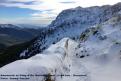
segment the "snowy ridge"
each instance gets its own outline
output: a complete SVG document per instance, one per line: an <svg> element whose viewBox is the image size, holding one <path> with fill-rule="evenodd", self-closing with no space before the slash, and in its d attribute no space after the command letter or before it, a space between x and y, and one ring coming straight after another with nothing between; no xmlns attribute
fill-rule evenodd
<svg viewBox="0 0 121 81"><path fill-rule="evenodd" d="M79 62L74 59L74 50L76 46L77 48L78 43L77 43L72 40L68 38L65 38L63 39L59 42L56 44L52 45L46 50L41 54L37 54L37 55L30 58L26 60L21 60L17 61L5 66L0 69L0 75L3 74L8 74L6 75L15 74L42 74L40 75L45 74L49 74L49 72L52 76L52 74L55 75L54 77L51 77L56 81L68 81L66 80L73 81L80 80L85 81L86 78L88 81L88 77L87 72L85 67L82 66L84 65L79 64ZM40 76L42 77L35 77L31 78L28 80L25 81L42 81L44 80L44 76ZM76 75L84 75L86 76L78 77L71 77L75 74ZM68 77L63 76L55 76L57 75L71 75ZM1 81L12 81L10 80L0 80ZM14 81L18 81L16 80L11 80ZM21 81L23 80L18 80Z"/></svg>

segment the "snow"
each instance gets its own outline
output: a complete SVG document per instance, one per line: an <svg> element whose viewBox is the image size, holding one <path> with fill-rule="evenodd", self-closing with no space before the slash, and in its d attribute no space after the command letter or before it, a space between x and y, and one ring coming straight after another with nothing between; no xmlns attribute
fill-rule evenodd
<svg viewBox="0 0 121 81"><path fill-rule="evenodd" d="M67 10L63 10L49 26L48 24L48 28L49 28L51 33L48 33L48 31L45 32L45 34L41 35L39 39L35 42L36 43L32 45L33 48L37 47L37 48L33 50L36 52L40 53L38 52L45 50L45 48L48 48L51 44L56 43L62 39L66 37L73 38L76 40L78 40L79 37L80 39L80 34L88 28L92 27L94 25L102 23L113 17L114 15L118 15L121 10L120 4L115 4L117 5L108 6L110 5L100 6L101 7L97 6L85 8L80 7L68 9ZM29 52L29 50L27 50L28 52L26 53L25 50L22 54L22 55L20 53L20 56L23 56L26 55L23 53L25 53L28 54L24 57L28 56L32 56L33 52ZM112 22L116 19L115 18L110 21ZM108 32L103 35L107 34L112 31L112 30Z"/></svg>
<svg viewBox="0 0 121 81"><path fill-rule="evenodd" d="M99 33L96 35L91 34L94 32L89 33L89 36L85 42L83 42L79 43L77 40L77 42L69 38L64 38L55 44L49 45L51 46L40 54L38 54L28 59L20 60L16 61L1 68L0 69L0 75L3 74L46 74L50 74L48 73L55 75L51 77L56 81L120 81L121 79L121 54L120 56L121 43L116 41L121 39L114 36L121 36L121 33L118 27L117 26L118 24L114 27L104 24L99 25L101 26L98 30ZM45 77L43 76L39 77L32 77L25 81L43 81ZM107 38L103 40L98 37L105 35ZM1 80L0 78L0 81L18 81L18 80ZM57 75L62 75L60 74L67 75L71 75L69 76L64 76L62 77ZM81 58L78 56L85 55L85 57ZM72 76L74 75L82 75L80 76ZM81 47L77 47L80 45L81 45ZM24 80L20 80L19 81L23 81ZM108 29L108 30L105 29L109 28Z"/></svg>
<svg viewBox="0 0 121 81"><path fill-rule="evenodd" d="M91 48L96 49L92 51L93 55L91 56L85 57L81 59L76 56L75 53L82 50L76 47L80 44L68 38L64 38L57 43L52 45L41 54L38 54L28 59L16 61L1 68L0 70L0 74L39 74L47 74L49 73L57 75L62 74L67 75L71 75L69 76L63 76L62 78L58 76L54 77L55 81L120 81L121 77L121 69L120 71L121 65L119 58L118 60L118 55L120 51L121 45L119 44L112 44L110 45L106 48L105 44L107 43L110 41L106 40L104 41L108 41L108 42L104 42L100 41L100 48L97 46L99 43L97 45L96 41L94 46L91 45L95 43L87 43L81 44L87 46L89 47L87 48ZM42 76L40 77L33 77L25 81L43 81L44 77ZM108 49L108 54L101 54L102 48ZM1 81L18 81L18 80L0 80ZM74 77L73 75L75 74L76 75L85 75L83 76L78 76ZM94 54L96 53L93 51L98 51L100 52L95 52L98 54ZM66 44L68 43L68 46L66 48ZM20 80L19 81L23 81L24 80ZM90 39L88 42L91 41ZM101 44L102 44L103 44L102 47ZM98 53L101 52L100 54ZM67 41L68 39L68 42ZM110 42L111 44L111 41ZM90 45L92 46L89 46Z"/></svg>
<svg viewBox="0 0 121 81"><path fill-rule="evenodd" d="M59 81L64 81L68 80L73 81L77 80L82 79L82 78L73 77L73 74L81 75L86 75L87 73L84 67L79 63L81 62L76 62L76 60L77 59L73 58L74 54L74 51L75 47L79 44L74 41L68 38L65 38L63 39L59 42L56 44L52 45L46 50L41 54L38 54L28 59L23 60L19 60L5 66L0 69L0 75L3 74L9 74L7 75L14 74L48 74L48 73L61 75L59 74L67 75L71 75L70 77L66 77L60 78L62 77L56 77L56 80ZM45 77L38 77L34 78L31 78L28 80L25 81L43 81L41 80ZM66 44L68 39L68 45L65 49L65 42ZM18 81L16 80L11 80L7 79L9 80L5 80L6 81ZM83 77L83 79L86 79L84 76ZM1 80L0 78L0 81L5 81L3 80ZM23 80L18 80L21 81ZM55 71L56 69L56 73ZM81 80L83 81L85 80Z"/></svg>
<svg viewBox="0 0 121 81"><path fill-rule="evenodd" d="M57 17L55 21L54 20L50 26L50 27L56 30L51 34L47 35L42 41L38 39L35 44L38 45L43 45L39 48L48 47L49 47L41 53L38 54L28 59L20 60L16 61L5 66L1 68L0 69L0 75L3 74L9 74L7 75L14 74L53 74L52 78L56 81L120 81L121 79L121 20L119 15L115 16L111 16L116 14L116 11L114 14L112 10L114 6L112 7L108 6L104 6L102 7L94 7L84 9L79 7L74 9L69 9L64 11ZM45 76L40 76L42 77L30 77L30 79L25 81L44 81ZM82 41L79 39L81 35L80 36L81 33L86 35L88 37ZM22 80L12 80L8 79L6 80L0 79L0 81L24 81ZM25 56L25 52L30 50L25 50L21 55L21 56ZM58 76L56 75L71 75L69 76ZM76 40L72 40L73 37L77 38ZM79 76L72 76L74 75L81 75ZM94 34L95 30L96 31L98 32ZM104 14L104 11L108 11L106 12ZM105 22L108 18L109 20ZM96 12L98 11L99 13ZM58 27L57 29L55 28Z"/></svg>
<svg viewBox="0 0 121 81"><path fill-rule="evenodd" d="M120 35L121 37L120 26L121 26L120 22L121 20L120 20L117 22L109 22L110 20L108 22L100 24L100 29L98 29L98 32L100 32L96 35L94 35L90 33L90 35L86 41L80 44L81 46L81 48L78 48L76 52L76 53L80 54L77 56L79 59L79 55L82 56L80 55L85 55L85 57L81 59L81 62L86 68L90 73L91 81L120 81L121 79L121 54L120 56L121 52L121 39ZM108 38L101 40L97 37L104 35ZM86 49L86 53L82 53L82 52L85 48ZM89 54L89 56L86 56L86 54Z"/></svg>

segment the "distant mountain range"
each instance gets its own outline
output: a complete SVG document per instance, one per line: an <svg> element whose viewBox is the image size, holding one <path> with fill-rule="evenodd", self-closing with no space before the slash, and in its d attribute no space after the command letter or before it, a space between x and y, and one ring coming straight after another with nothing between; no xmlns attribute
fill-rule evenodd
<svg viewBox="0 0 121 81"><path fill-rule="evenodd" d="M30 40L34 38L40 34L40 32L44 29L42 28L37 28L33 26L30 27L32 28L26 27L20 27L15 25L9 24L0 24L0 49L11 46L13 45L22 43Z"/></svg>

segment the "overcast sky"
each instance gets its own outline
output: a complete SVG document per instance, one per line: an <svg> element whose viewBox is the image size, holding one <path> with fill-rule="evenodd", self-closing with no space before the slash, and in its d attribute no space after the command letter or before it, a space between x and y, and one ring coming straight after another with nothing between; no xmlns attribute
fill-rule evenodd
<svg viewBox="0 0 121 81"><path fill-rule="evenodd" d="M78 6L84 7L97 6L105 5L109 4L112 5L117 3L121 1L121 0L0 0L0 23L13 23L22 24L20 23L25 24L49 24L62 10L70 8L74 8Z"/></svg>

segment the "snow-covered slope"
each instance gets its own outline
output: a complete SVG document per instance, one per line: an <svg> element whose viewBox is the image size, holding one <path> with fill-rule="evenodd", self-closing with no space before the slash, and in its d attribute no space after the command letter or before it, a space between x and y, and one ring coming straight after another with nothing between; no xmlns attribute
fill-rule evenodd
<svg viewBox="0 0 121 81"><path fill-rule="evenodd" d="M85 8L79 7L71 9L68 9L61 12L57 17L48 27L49 29L40 35L40 37L30 49L34 49L33 51L29 50L29 48L23 52L26 56L36 55L34 54L39 53L50 46L52 44L57 42L63 38L65 37L69 37L73 39L78 39L80 35L80 33L87 29L89 27L93 26L93 25L102 23L113 17L115 15L120 14L121 10L121 3L119 3L112 6L108 5L107 5L99 7L97 6ZM33 48L37 47L36 48L36 49Z"/></svg>
<svg viewBox="0 0 121 81"><path fill-rule="evenodd" d="M84 32L83 33L80 38L81 40L80 46L79 44L76 51L76 56L79 58L81 58L81 63L88 69L90 73L91 81L119 81L121 80L120 76L121 78L121 15L118 15L113 17L105 23L99 24L93 27L88 29Z"/></svg>
<svg viewBox="0 0 121 81"><path fill-rule="evenodd" d="M88 74L88 72L84 66L75 58L74 54L75 47L77 47L78 43L68 38L65 38L56 44L52 45L46 50L41 54L37 54L37 55L30 58L26 60L20 60L12 63L5 66L0 69L0 75L11 75L15 74L17 75L21 74L26 75L26 74L41 75L47 74L56 75L54 76L50 77L56 81L81 81L79 80L84 81L89 79ZM44 79L47 79L43 76L35 77L36 76L32 77L29 76L27 77L31 79L27 79L26 81L44 81ZM18 80L13 80L8 79L6 80L0 79L0 81L18 81ZM71 75L69 76L60 76L62 75ZM73 75L79 75L81 76L77 76L73 77ZM3 78L5 76L0 76L1 77ZM19 81L24 81L22 80L18 79L20 80ZM17 76L13 76L15 77ZM9 77L10 79L10 76Z"/></svg>

